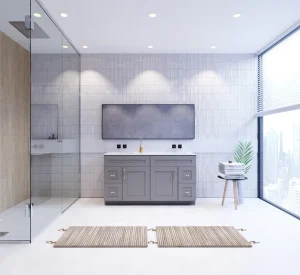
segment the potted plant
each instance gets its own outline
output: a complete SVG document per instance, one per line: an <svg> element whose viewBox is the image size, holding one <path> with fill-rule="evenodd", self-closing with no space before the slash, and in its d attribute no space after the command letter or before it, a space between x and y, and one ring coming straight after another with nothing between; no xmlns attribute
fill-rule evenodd
<svg viewBox="0 0 300 275"><path fill-rule="evenodd" d="M245 174L247 174L251 168L252 162L254 155L253 145L251 141L247 141L243 142L244 141L239 141L239 142L234 153L234 160L239 163L243 163L245 166ZM239 202L240 204L243 203L243 195L241 185L239 181L238 180L238 184Z"/></svg>

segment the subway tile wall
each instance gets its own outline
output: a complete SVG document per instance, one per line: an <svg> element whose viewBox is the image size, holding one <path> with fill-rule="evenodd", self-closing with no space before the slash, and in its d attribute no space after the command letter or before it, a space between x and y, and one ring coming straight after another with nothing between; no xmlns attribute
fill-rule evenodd
<svg viewBox="0 0 300 275"><path fill-rule="evenodd" d="M58 135L58 104L32 104L31 107L31 139L45 139L52 136L53 134L56 138Z"/></svg>
<svg viewBox="0 0 300 275"><path fill-rule="evenodd" d="M64 140L71 139L79 140L80 136L80 70L80 60L78 54L32 54L31 64L32 74L31 80L32 84L31 99L31 117L32 121L31 136L32 139L46 139L53 134L58 138L63 140L62 149L64 145ZM77 198L80 194L80 153L74 153L62 154L35 155L31 157L32 161L31 171L32 175L32 193L34 197L71 198Z"/></svg>
<svg viewBox="0 0 300 275"><path fill-rule="evenodd" d="M240 140L252 140L255 148L257 143L257 128L255 116L256 110L257 86L257 59L254 55L244 54L87 54L81 56L81 142L83 150L81 157L82 166L81 187L81 197L103 197L103 153L116 147L111 141L101 140L101 105L115 103L161 104L166 103L190 103L195 104L196 114L196 137L192 144L193 151L197 154L197 197L221 197L225 183L217 178L217 166L219 161L225 161L233 159L232 148L229 144L236 144ZM249 180L244 182L244 197L257 197L257 188L256 159L249 174ZM147 151L157 151L158 147L167 151L172 141L153 140L147 142ZM223 144L220 151L216 152L213 144L218 142ZM183 144L183 149L191 142L183 140L176 142ZM113 143L129 143L125 139ZM85 148L90 148L86 153Z"/></svg>
<svg viewBox="0 0 300 275"><path fill-rule="evenodd" d="M80 170L80 160L77 153L73 154L49 154L36 156L32 156L31 162L32 166L32 179L31 177L32 185L32 197L70 198L76 198L79 196L80 184L78 177Z"/></svg>
<svg viewBox="0 0 300 275"><path fill-rule="evenodd" d="M80 116L79 107L80 103L79 92L80 74L78 70L80 66L77 54L64 55L56 54L33 54L31 59L32 73L31 79L32 83L31 100L34 110L32 118L35 127L38 123L39 129L33 128L32 135L43 136L44 138L48 138L46 132L50 126L49 121L44 119L46 115L45 111L55 105L58 111L58 118L57 122L58 126L58 139L79 139L80 135Z"/></svg>

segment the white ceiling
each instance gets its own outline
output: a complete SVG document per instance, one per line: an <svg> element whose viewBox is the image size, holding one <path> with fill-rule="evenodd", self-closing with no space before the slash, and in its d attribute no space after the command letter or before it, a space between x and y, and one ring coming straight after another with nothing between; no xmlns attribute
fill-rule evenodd
<svg viewBox="0 0 300 275"><path fill-rule="evenodd" d="M81 53L198 53L217 52L226 53L255 53L300 19L300 0L295 0L39 0ZM148 17L149 12L156 12L157 16L154 20ZM235 13L240 13L242 17L235 19L231 16ZM69 18L63 18L59 15L63 12L67 13ZM211 44L218 47L214 50L210 49ZM81 45L88 45L89 49L83 49ZM154 45L153 49L148 49L147 45Z"/></svg>
<svg viewBox="0 0 300 275"><path fill-rule="evenodd" d="M300 20L300 0L294 0L39 0L75 46L82 53L255 53L295 23ZM42 13L42 17L35 20L50 37L50 39L33 39L31 45L33 53L50 53L75 52L62 36L59 31L39 6L32 0L32 12ZM6 33L24 47L29 49L30 45L29 40L10 25L8 21L22 21L29 12L29 0L0 0L0 30ZM152 19L147 16L151 12L155 12L158 16ZM241 17L237 19L232 18L233 13L241 13ZM63 18L59 15L63 12L67 13L69 18ZM62 49L62 45L69 45L69 50ZM216 49L210 49L210 45L217 45ZM88 45L88 49L83 49L81 45ZM147 45L153 45L154 49L148 49Z"/></svg>

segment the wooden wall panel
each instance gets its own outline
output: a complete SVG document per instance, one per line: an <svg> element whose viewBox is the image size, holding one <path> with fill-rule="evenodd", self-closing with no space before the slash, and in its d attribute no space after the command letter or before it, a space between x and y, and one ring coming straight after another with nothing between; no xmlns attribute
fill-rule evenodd
<svg viewBox="0 0 300 275"><path fill-rule="evenodd" d="M29 198L30 192L30 159L29 150L30 128L30 53L13 40L0 31L0 212L5 210Z"/></svg>

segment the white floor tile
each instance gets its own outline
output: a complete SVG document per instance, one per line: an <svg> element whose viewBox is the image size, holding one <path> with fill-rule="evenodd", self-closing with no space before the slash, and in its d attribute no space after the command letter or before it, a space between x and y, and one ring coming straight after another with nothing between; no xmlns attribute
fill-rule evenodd
<svg viewBox="0 0 300 275"><path fill-rule="evenodd" d="M173 274L196 274L261 275L272 274L299 275L300 265L299 259L300 237L300 221L258 199L245 199L244 204L235 212L232 199L226 200L224 208L220 204L222 199L198 199L196 205L192 206L104 206L103 199L80 199L66 212L53 222L28 245L0 245L0 275L19 274L42 275L63 274L119 274ZM148 228L160 225L232 225L238 228L247 228L248 230L242 233L249 241L253 240L261 242L252 248L159 248L155 245L140 249L131 248L115 249L55 249L44 242L48 240L56 240L63 234L57 230L72 225L144 225ZM155 240L155 235L152 231L149 235L149 240Z"/></svg>

